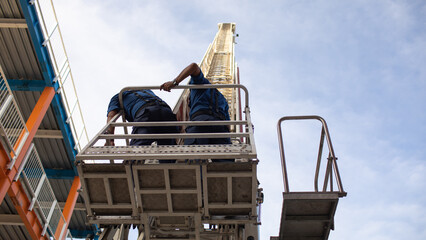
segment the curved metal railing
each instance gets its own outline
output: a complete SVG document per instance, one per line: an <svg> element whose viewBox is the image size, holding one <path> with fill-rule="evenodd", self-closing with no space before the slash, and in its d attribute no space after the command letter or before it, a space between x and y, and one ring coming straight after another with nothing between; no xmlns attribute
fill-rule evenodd
<svg viewBox="0 0 426 240"><path fill-rule="evenodd" d="M321 162L324 140L326 140L329 152L323 187L322 192L327 192L328 182L330 182L330 191L333 191L332 169L334 170L334 174L336 179L336 183L338 188L338 192L343 195L347 195L344 191L339 172L337 164L336 158L330 137L329 131L326 122L322 117L314 115L309 116L288 116L280 118L278 122L277 126L279 141L280 153L282 166L283 176L284 190L286 193L290 192L289 186L288 179L284 149L281 124L285 121L292 120L319 120L322 124L320 143L315 174L314 183L315 192L319 192L318 188L318 184L319 174Z"/></svg>
<svg viewBox="0 0 426 240"><path fill-rule="evenodd" d="M99 132L76 157L80 160L123 159L149 159L155 156L155 159L193 159L222 158L226 157L233 158L244 156L243 158L256 158L256 150L254 142L253 130L253 126L251 122L249 104L249 97L247 89L243 85L235 84L210 84L206 85L186 85L174 87L177 89L197 89L220 88L235 88L242 89L245 93L245 118L241 120L217 121L173 121L151 122L126 122L122 111L103 127ZM126 127L151 127L174 126L211 126L213 125L243 126L243 132L215 133L186 133L182 131L178 133L144 134L129 134ZM150 146L129 146L129 139L187 139L190 138L230 138L234 140L233 144L217 146L213 145L202 145ZM111 146L99 146L99 140L107 140L110 139L124 139L126 144ZM122 102L122 93L129 90L160 89L160 86L147 86L143 87L126 87L121 90L119 96L120 102ZM123 128L124 134L103 134L111 126ZM117 121L121 115L122 122Z"/></svg>

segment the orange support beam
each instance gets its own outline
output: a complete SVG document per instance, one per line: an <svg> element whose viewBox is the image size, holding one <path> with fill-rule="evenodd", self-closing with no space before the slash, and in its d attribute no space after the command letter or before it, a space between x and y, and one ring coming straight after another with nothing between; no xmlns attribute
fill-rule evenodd
<svg viewBox="0 0 426 240"><path fill-rule="evenodd" d="M32 239L43 240L48 240L47 235L42 236L43 227L39 221L34 211L28 211L31 202L28 198L20 182L21 181L17 181L12 184L8 191L8 193L11 198L14 205L22 220L23 220L24 224Z"/></svg>
<svg viewBox="0 0 426 240"><path fill-rule="evenodd" d="M18 182L12 182L12 183L7 191L16 209L22 220L32 239L43 240L47 240L47 237L41 235L42 233L43 227L39 221L34 211L28 211L31 202L28 198L19 180ZM2 161L8 157L3 147L0 144L0 158Z"/></svg>
<svg viewBox="0 0 426 240"><path fill-rule="evenodd" d="M20 182L21 181L13 182L13 179L17 173L25 155L48 108L55 94L55 91L53 87L46 87L42 93L26 123L27 128L29 132L28 136L11 170L6 169L10 160L3 147L0 144L0 203L2 202L7 192L10 197L15 207L26 227L32 239L42 240L49 239L45 236L42 236L43 227L39 221L35 212L33 211L28 211L31 202L28 198ZM21 144L18 140L17 145ZM19 141L23 141L21 137Z"/></svg>
<svg viewBox="0 0 426 240"><path fill-rule="evenodd" d="M68 196L64 207L63 214L65 221L62 218L59 222L57 229L55 233L55 239L61 240L66 238L66 232L62 232L63 229L67 229L77 200L79 194L78 191L81 187L81 184L80 179L77 175L74 179Z"/></svg>
<svg viewBox="0 0 426 240"><path fill-rule="evenodd" d="M18 157L17 158L13 167L10 171L6 168L10 160L6 154L6 158L0 157L0 203L2 202L8 190L11 185L21 163L36 133L41 122L44 117L47 110L55 94L55 91L53 87L46 87L42 93L33 110L29 118L26 123L29 134ZM20 143L19 141L16 144L17 147Z"/></svg>

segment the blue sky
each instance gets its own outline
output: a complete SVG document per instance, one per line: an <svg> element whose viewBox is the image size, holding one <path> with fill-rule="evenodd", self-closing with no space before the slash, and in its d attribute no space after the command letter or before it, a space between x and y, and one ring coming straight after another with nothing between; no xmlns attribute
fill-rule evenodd
<svg viewBox="0 0 426 240"><path fill-rule="evenodd" d="M240 68L241 81L249 90L259 164L259 179L266 195L262 211L261 240L278 234L283 186L276 127L279 117L293 115L320 115L327 121L338 161L344 186L349 196L340 200L335 219L335 229L328 239L373 239L426 239L426 126L426 24L426 3L421 1L378 0L276 1L134 1L54 0L55 5L90 138L97 133L106 120L106 110L110 97L125 86L158 85L175 77L183 67L192 62L199 62L217 31L217 22L235 22L237 31L236 60ZM302 122L285 124L286 153L289 162L290 188L297 190L312 190L313 164L315 160L319 135L318 125ZM163 95L172 106L179 94Z"/></svg>

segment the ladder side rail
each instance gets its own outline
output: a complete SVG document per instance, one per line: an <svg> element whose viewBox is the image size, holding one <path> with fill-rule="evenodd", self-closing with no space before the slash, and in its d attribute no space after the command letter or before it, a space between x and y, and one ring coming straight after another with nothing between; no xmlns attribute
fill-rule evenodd
<svg viewBox="0 0 426 240"><path fill-rule="evenodd" d="M341 180L339 171L338 171L336 159L331 141L330 136L327 125L325 121L322 117L314 115L309 116L291 116L283 117L279 119L277 128L278 132L280 146L280 151L282 167L283 175L284 188L284 192L289 193L289 188L287 172L285 158L283 142L282 137L282 132L281 123L285 121L292 120L319 120L322 124L322 128L324 131L325 139L326 139L329 151L329 159L331 159L332 165L334 168L334 173L336 178L336 182L339 190L339 194L346 195L343 188ZM317 172L319 167L317 163ZM317 182L317 179L314 180ZM326 176L328 175L326 172ZM318 178L318 176L315 177Z"/></svg>
<svg viewBox="0 0 426 240"><path fill-rule="evenodd" d="M223 36L225 35L227 31L232 31L230 32L235 33L235 24L232 24L232 29L228 30L224 30L223 27L224 24L220 23L219 25L218 23L218 30L216 34L212 43L210 43L201 61L200 62L199 66L201 70L204 74L204 76L208 76L210 73L212 66L213 60L216 55L218 51L218 46L222 40ZM185 112L180 112L180 109L188 97L189 93L189 89L185 89L180 97L177 102L174 108L173 107L173 112L176 114L185 114ZM178 117L184 120L188 117L184 115L180 116ZM232 60L234 60L233 56L234 56L233 52L234 52L232 48L231 56Z"/></svg>
<svg viewBox="0 0 426 240"><path fill-rule="evenodd" d="M205 75L209 73L207 72L211 69L207 69L208 66L210 68L211 62L213 58L214 54L213 50L216 45L217 39L219 34L219 30L215 36L214 41L210 44L209 45L199 65L201 70ZM182 94L178 101L173 109L173 113L177 114L179 110L179 108L188 97L189 95L189 89L185 89ZM121 98L120 101L121 103Z"/></svg>

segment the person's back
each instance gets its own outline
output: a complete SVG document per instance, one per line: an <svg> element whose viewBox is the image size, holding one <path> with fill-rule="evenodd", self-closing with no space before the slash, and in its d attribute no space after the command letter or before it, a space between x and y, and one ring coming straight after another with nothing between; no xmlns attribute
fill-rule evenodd
<svg viewBox="0 0 426 240"><path fill-rule="evenodd" d="M191 89L190 94L190 98L189 103L190 111L189 115L191 120L199 115L210 115L214 116L217 120L229 120L229 108L228 103L225 97L215 88L210 88L208 89ZM189 84L211 84L209 80L205 78L203 73L200 71L199 75L191 78Z"/></svg>
<svg viewBox="0 0 426 240"><path fill-rule="evenodd" d="M225 97L216 89L212 88L213 89L191 89L190 94L190 100L189 104L190 110L190 121L213 121L228 120L230 119L228 111L229 107ZM180 74L174 79L176 80L163 83L160 88L161 90L170 91L170 89L182 82L186 77L191 76L190 84L211 84L204 76L201 70L196 63L192 63L182 70ZM229 132L229 127L224 125L218 126L189 126L185 129L187 133L204 133L225 132ZM200 144L198 145L213 144L230 144L231 142L230 138L199 138L197 139L185 139L185 145Z"/></svg>
<svg viewBox="0 0 426 240"><path fill-rule="evenodd" d="M123 91L122 96L123 105L125 116L127 121L133 122L138 112L142 110L144 105L156 102L156 101L163 102L167 105L162 99L157 96L150 90L143 90L141 91ZM119 100L119 93L118 93L112 97L109 104L107 112L109 113L114 110L120 110L121 108Z"/></svg>
<svg viewBox="0 0 426 240"><path fill-rule="evenodd" d="M229 107L225 97L215 88L210 88L208 89L191 89L190 94L190 100L189 104L190 110L189 116L191 121L213 121L228 120L230 119L228 111ZM228 126L222 125L217 126L213 125L214 126L189 126L185 129L187 133L208 133L229 132ZM199 138L197 139L185 139L185 145L190 145L227 144L231 144L230 138ZM189 84L211 84L204 76L200 69L200 73L196 76L191 76Z"/></svg>
<svg viewBox="0 0 426 240"><path fill-rule="evenodd" d="M126 91L122 93L123 108L126 120L130 122L149 122L172 121L176 121L176 117L167 103L157 96L150 90L141 90L139 91ZM164 133L178 133L179 131L178 127L172 126L168 127L133 127L132 134L141 134ZM158 145L175 145L176 143L175 139L132 139L129 145L149 145L156 141ZM119 94L117 94L112 97L108 107L107 121L108 121L121 110L119 99ZM107 129L112 135L114 132L114 128Z"/></svg>

